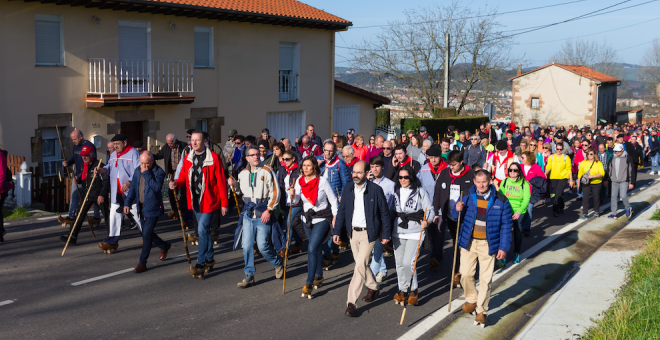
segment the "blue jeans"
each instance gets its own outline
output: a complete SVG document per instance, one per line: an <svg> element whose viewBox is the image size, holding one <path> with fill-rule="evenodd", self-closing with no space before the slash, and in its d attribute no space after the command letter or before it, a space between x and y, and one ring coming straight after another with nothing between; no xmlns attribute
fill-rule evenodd
<svg viewBox="0 0 660 340"><path fill-rule="evenodd" d="M312 225L312 228L303 227L308 240L308 272L307 283L312 285L315 275L319 277L323 277L322 256L322 242L330 227L329 222L325 220L323 221Z"/></svg>
<svg viewBox="0 0 660 340"><path fill-rule="evenodd" d="M198 248L197 264L204 265L205 262L212 262L214 258L214 254L213 243L211 235L211 219L214 213L203 213L196 211L194 211L197 222L197 231L199 239Z"/></svg>
<svg viewBox="0 0 660 340"><path fill-rule="evenodd" d="M78 185L71 185L70 208L69 207L68 217L75 220L76 215L76 211L80 202L81 198L79 197L78 190ZM101 218L98 205L95 202L93 205L93 210L94 214L93 215L96 220Z"/></svg>
<svg viewBox="0 0 660 340"><path fill-rule="evenodd" d="M168 243L162 240L154 231L155 226L158 219L157 217L150 217L148 218L143 218L142 229L142 234L143 242L142 251L140 257L140 263L144 264L146 265L150 252L152 248L152 244L161 249L164 249Z"/></svg>
<svg viewBox="0 0 660 340"><path fill-rule="evenodd" d="M524 230L531 230L532 212L534 205L535 204L530 203L528 204L527 215L522 225L523 229Z"/></svg>
<svg viewBox="0 0 660 340"><path fill-rule="evenodd" d="M517 220L513 220L513 233L514 249L514 253L519 254L520 254L523 238L522 232L523 226L527 217L527 214L521 214Z"/></svg>
<svg viewBox="0 0 660 340"><path fill-rule="evenodd" d="M652 168L652 172L656 172L656 171L660 172L660 166L659 162L660 158L660 151L653 156L651 158ZM657 167L657 171L656 169Z"/></svg>
<svg viewBox="0 0 660 340"><path fill-rule="evenodd" d="M372 251L373 255L371 264L370 268L374 275L377 275L379 271L386 275L387 273L387 269L385 261L383 255L383 244L378 240L377 240Z"/></svg>
<svg viewBox="0 0 660 340"><path fill-rule="evenodd" d="M322 245L323 256L328 259L330 259L331 254L334 253L339 253L339 246L333 242L332 243L332 239L330 239L330 240Z"/></svg>
<svg viewBox="0 0 660 340"><path fill-rule="evenodd" d="M288 209L284 211L283 217L284 219L284 225L286 228L284 231L286 232L290 230L291 234L289 237L292 242L296 242L300 241L300 236L294 231L292 226L288 225L293 223L293 220L297 214L298 214L302 211L302 207L294 207L292 208L291 209L291 221L289 221L289 213Z"/></svg>
<svg viewBox="0 0 660 340"><path fill-rule="evenodd" d="M275 250L268 241L271 235L271 224L265 224L261 222L261 218L249 218L244 213L242 221L243 221L242 230L242 245L245 264L244 272L245 272L246 281L250 281L255 273L253 246L256 238L257 246L260 252L269 263L276 267L280 266L282 262Z"/></svg>

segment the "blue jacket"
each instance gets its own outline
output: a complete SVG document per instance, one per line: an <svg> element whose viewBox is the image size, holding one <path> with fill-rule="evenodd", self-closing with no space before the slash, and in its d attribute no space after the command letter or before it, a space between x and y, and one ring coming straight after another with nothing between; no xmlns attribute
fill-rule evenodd
<svg viewBox="0 0 660 340"><path fill-rule="evenodd" d="M140 173L140 166L135 170L131 182L130 188L123 206L129 207L133 204L137 204L138 208L138 215L148 218L161 216L164 212L163 201L162 187L166 176L164 170L154 163L153 169ZM144 203L142 207L140 207L139 200L139 182L141 178L147 182L145 182Z"/></svg>
<svg viewBox="0 0 660 340"><path fill-rule="evenodd" d="M367 227L368 241L371 242L378 240L382 232L382 239L387 240L391 239L391 234L392 230L388 207L386 199L382 189L380 186L370 181L365 181L366 186L363 199L365 204L365 214ZM352 235L352 221L354 209L355 198L354 193L355 186L352 182L344 188L333 230L333 235L341 236L342 227L346 229L347 235Z"/></svg>
<svg viewBox="0 0 660 340"><path fill-rule="evenodd" d="M327 180L332 188L335 195L337 195L342 192L347 182L351 181L352 176L349 172L348 168L343 160L340 159L337 165L330 168L327 176ZM320 169L322 177L325 177L326 163L323 155L319 155L321 156L316 156Z"/></svg>
<svg viewBox="0 0 660 340"><path fill-rule="evenodd" d="M511 248L513 219L512 218L513 212L507 197L498 192L495 187L491 184L491 192L487 208L486 231L489 248L489 255L496 255L499 249L507 252ZM465 213L461 227L459 238L459 246L467 250L472 237L473 230L477 214L477 209L476 204L477 200L476 185L470 189L470 195L463 198L465 204L464 209Z"/></svg>

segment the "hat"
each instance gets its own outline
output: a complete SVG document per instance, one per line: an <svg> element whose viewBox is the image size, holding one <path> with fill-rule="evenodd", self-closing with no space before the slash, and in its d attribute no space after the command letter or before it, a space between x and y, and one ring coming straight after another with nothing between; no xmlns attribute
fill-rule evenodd
<svg viewBox="0 0 660 340"><path fill-rule="evenodd" d="M142 148L144 144L143 141L139 140L132 143L132 147L135 148Z"/></svg>
<svg viewBox="0 0 660 340"><path fill-rule="evenodd" d="M237 130L235 129L230 129L228 133L228 136L231 137L235 136L237 134Z"/></svg>
<svg viewBox="0 0 660 340"><path fill-rule="evenodd" d="M425 126L420 126L419 131L422 132L426 132L427 130Z"/></svg>
<svg viewBox="0 0 660 340"><path fill-rule="evenodd" d="M614 152L618 152L623 151L624 148L622 144L618 144L614 146L613 150Z"/></svg>
<svg viewBox="0 0 660 340"><path fill-rule="evenodd" d="M87 156L94 153L93 147L88 145L84 145L81 150L79 155L82 156Z"/></svg>
<svg viewBox="0 0 660 340"><path fill-rule="evenodd" d="M426 155L429 156L439 157L442 155L442 151L440 148L436 147L431 147L426 151Z"/></svg>
<svg viewBox="0 0 660 340"><path fill-rule="evenodd" d="M267 140L260 139L258 143L258 147L259 147L263 146L264 148L269 149L269 144Z"/></svg>
<svg viewBox="0 0 660 340"><path fill-rule="evenodd" d="M188 129L187 132L188 135L190 135L196 130L194 129Z"/></svg>
<svg viewBox="0 0 660 340"><path fill-rule="evenodd" d="M498 151L500 151L508 149L508 145L506 141L505 140L501 140L497 143L496 147Z"/></svg>
<svg viewBox="0 0 660 340"><path fill-rule="evenodd" d="M355 130L351 128L349 128L347 132L347 133L354 134L355 134Z"/></svg>
<svg viewBox="0 0 660 340"><path fill-rule="evenodd" d="M123 134L116 134L111 140L112 142L119 141L123 141L127 140L127 136Z"/></svg>

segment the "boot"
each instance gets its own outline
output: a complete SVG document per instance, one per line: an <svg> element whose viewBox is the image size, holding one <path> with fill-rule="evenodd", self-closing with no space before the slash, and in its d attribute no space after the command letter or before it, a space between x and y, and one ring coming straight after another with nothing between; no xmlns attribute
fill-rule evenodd
<svg viewBox="0 0 660 340"><path fill-rule="evenodd" d="M68 224L69 225L72 225L76 222L72 219L71 219L67 216L68 217L63 217L60 215L57 220L58 220L59 223L61 223L62 227L66 228Z"/></svg>
<svg viewBox="0 0 660 340"><path fill-rule="evenodd" d="M93 217L88 217L88 223L92 229L93 228L98 227L101 221L101 219L97 219Z"/></svg>
<svg viewBox="0 0 660 340"><path fill-rule="evenodd" d="M118 245L119 244L109 244L105 242L101 241L103 242L99 242L99 248L103 250L105 252L103 253L111 254L115 253L117 251Z"/></svg>
<svg viewBox="0 0 660 340"><path fill-rule="evenodd" d="M218 244L219 234L217 233L213 233L211 234L212 240L214 245L217 245Z"/></svg>
<svg viewBox="0 0 660 340"><path fill-rule="evenodd" d="M324 270L329 270L329 266L333 263L332 262L324 257L323 256L322 262L322 266Z"/></svg>
<svg viewBox="0 0 660 340"><path fill-rule="evenodd" d="M470 314L472 314L476 309L477 305L478 304L474 303L465 302L462 307L463 312Z"/></svg>
<svg viewBox="0 0 660 340"><path fill-rule="evenodd" d="M322 277L315 276L315 279L314 279L312 284L315 290L321 287L324 280L324 278Z"/></svg>
<svg viewBox="0 0 660 340"><path fill-rule="evenodd" d="M485 328L486 319L487 317L485 314L481 313L479 313L476 317L474 323L475 326L479 326L479 325L483 328Z"/></svg>
<svg viewBox="0 0 660 340"><path fill-rule="evenodd" d="M193 234L188 234L188 241L192 243L190 244L197 245L198 245L199 239L199 237L197 233L191 233Z"/></svg>
<svg viewBox="0 0 660 340"><path fill-rule="evenodd" d="M214 260L210 262L206 261L205 260L204 269L205 273L210 273L212 271L215 264L215 262Z"/></svg>
<svg viewBox="0 0 660 340"><path fill-rule="evenodd" d="M418 288L410 293L410 295L408 298L408 304L411 305L416 306L418 303Z"/></svg>
<svg viewBox="0 0 660 340"><path fill-rule="evenodd" d="M435 272L439 271L439 268L440 264L433 256L430 261L430 269Z"/></svg>
<svg viewBox="0 0 660 340"><path fill-rule="evenodd" d="M405 292L401 291L400 291L394 295L395 304L399 304L403 305L407 297Z"/></svg>
<svg viewBox="0 0 660 340"><path fill-rule="evenodd" d="M77 239L73 237L71 237L70 241L68 235L62 235L61 237L60 235L60 240L65 243L66 243L68 239L69 241L69 245L77 245Z"/></svg>
<svg viewBox="0 0 660 340"><path fill-rule="evenodd" d="M167 215L169 217L176 220L177 218L178 220L178 217L174 211L170 211L172 212L168 212Z"/></svg>
<svg viewBox="0 0 660 340"><path fill-rule="evenodd" d="M133 271L137 274L140 273L145 272L147 269L146 265L141 263L139 263Z"/></svg>
<svg viewBox="0 0 660 340"><path fill-rule="evenodd" d="M277 279L281 279L283 276L284 272L284 268L283 264L280 264L279 266L275 268L275 275Z"/></svg>
<svg viewBox="0 0 660 340"><path fill-rule="evenodd" d="M192 274L193 279L194 278L204 279L205 270L205 266L200 264L194 264L196 265L191 264L189 268L189 273Z"/></svg>
<svg viewBox="0 0 660 340"><path fill-rule="evenodd" d="M312 285L311 285L308 283L304 285L302 289L302 293L301 297L303 298L307 297L308 299L312 299L312 292L313 290Z"/></svg>
<svg viewBox="0 0 660 340"><path fill-rule="evenodd" d="M453 283L455 288L459 288L461 287L460 278L461 280L461 275L460 273L456 273L453 278Z"/></svg>
<svg viewBox="0 0 660 340"><path fill-rule="evenodd" d="M255 284L254 277L252 277L248 279L250 280L243 279L241 283L240 281L237 285L237 287L242 288L244 288L242 289L250 287Z"/></svg>

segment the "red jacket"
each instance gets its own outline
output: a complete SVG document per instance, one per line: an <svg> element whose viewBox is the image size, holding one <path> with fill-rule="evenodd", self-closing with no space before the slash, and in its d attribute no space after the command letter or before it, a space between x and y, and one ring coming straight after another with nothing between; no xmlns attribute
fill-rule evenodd
<svg viewBox="0 0 660 340"><path fill-rule="evenodd" d="M228 207L227 187L227 183L222 166L217 154L211 151L207 148L205 154L205 158L202 166L203 178L203 185L201 201L199 205L201 213L211 213L218 210L222 207ZM192 176L192 163L194 152L190 152L186 157L183 164L181 174L176 182L177 188L187 187L186 191L187 195L188 209L193 209L193 204L192 193L190 189L190 183Z"/></svg>

